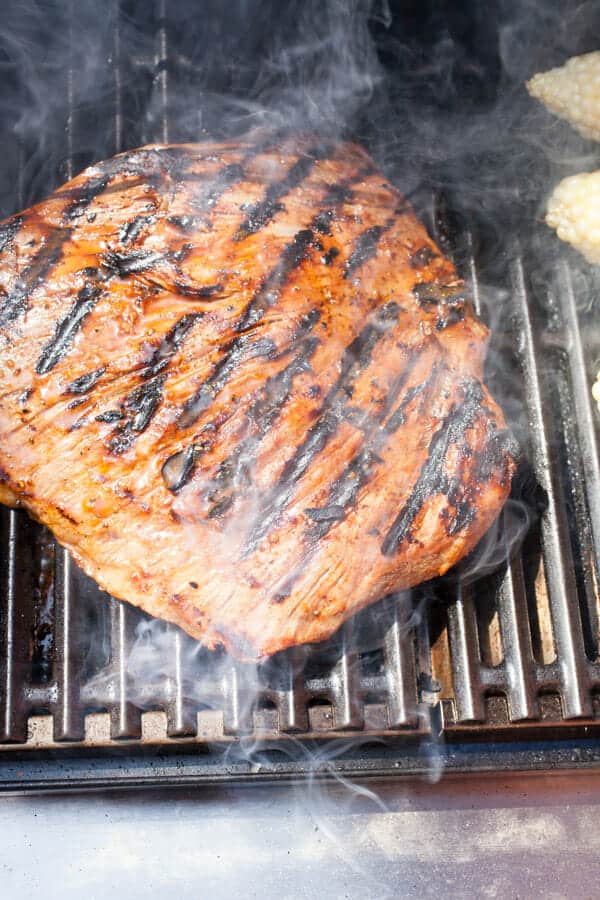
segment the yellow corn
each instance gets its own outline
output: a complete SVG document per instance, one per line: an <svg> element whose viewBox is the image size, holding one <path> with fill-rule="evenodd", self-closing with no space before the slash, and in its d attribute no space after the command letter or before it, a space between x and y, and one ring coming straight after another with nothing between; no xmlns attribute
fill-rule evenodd
<svg viewBox="0 0 600 900"><path fill-rule="evenodd" d="M600 264L600 170L590 173L582 173L563 179L553 191L548 204L546 221L549 226L556 229L558 235L562 240L570 243L592 263Z"/></svg>
<svg viewBox="0 0 600 900"><path fill-rule="evenodd" d="M526 84L531 95L542 102L551 112L565 119L585 137L600 141L600 50L569 59L562 67L552 69L546 72L537 74Z"/></svg>
<svg viewBox="0 0 600 900"><path fill-rule="evenodd" d="M592 388L592 395L598 406L599 411L600 409L600 370L597 374L596 380Z"/></svg>

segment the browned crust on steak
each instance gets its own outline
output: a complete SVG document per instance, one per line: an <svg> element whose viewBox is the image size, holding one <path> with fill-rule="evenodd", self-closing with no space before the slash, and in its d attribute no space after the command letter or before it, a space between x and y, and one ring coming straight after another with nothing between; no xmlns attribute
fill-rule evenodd
<svg viewBox="0 0 600 900"><path fill-rule="evenodd" d="M298 643L324 640L350 615L384 595L442 574L470 551L493 522L507 496L515 466L513 445L500 411L481 382L487 330L472 311L464 286L397 190L385 180L362 149L353 145L326 146L305 138L274 147L249 143L145 147L90 168L38 205L0 224L0 502L23 505L68 547L82 567L111 593L179 626L211 647L222 643L239 658L257 658Z"/></svg>

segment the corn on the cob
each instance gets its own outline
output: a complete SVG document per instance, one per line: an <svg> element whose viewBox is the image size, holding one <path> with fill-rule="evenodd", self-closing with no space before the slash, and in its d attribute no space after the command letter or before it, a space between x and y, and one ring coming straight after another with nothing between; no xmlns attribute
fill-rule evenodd
<svg viewBox="0 0 600 900"><path fill-rule="evenodd" d="M575 246L590 262L600 264L600 170L592 173L583 173L565 178L557 186L551 196L548 205L546 221L549 226L556 229L559 237Z"/></svg>
<svg viewBox="0 0 600 900"><path fill-rule="evenodd" d="M552 69L544 73L538 73L526 84L531 95L542 102L552 112L565 119L585 137L600 141L600 50L569 59L562 67Z"/></svg>
<svg viewBox="0 0 600 900"><path fill-rule="evenodd" d="M598 371L595 383L592 387L592 395L598 406L600 412L600 371Z"/></svg>

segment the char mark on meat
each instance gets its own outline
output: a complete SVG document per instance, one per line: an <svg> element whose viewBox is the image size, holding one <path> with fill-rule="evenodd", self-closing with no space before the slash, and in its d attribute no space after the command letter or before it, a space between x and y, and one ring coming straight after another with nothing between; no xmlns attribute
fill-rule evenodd
<svg viewBox="0 0 600 900"><path fill-rule="evenodd" d="M344 274L344 278L349 278L369 260L376 255L379 241L381 237L394 224L395 218L391 217L382 225L378 225L370 227L358 237L345 265Z"/></svg>
<svg viewBox="0 0 600 900"><path fill-rule="evenodd" d="M373 349L386 331L396 323L399 313L397 304L390 302L379 310L374 322L367 325L345 350L342 357L340 374L335 384L329 392L321 409L319 417L294 455L285 465L281 476L274 488L269 492L254 523L251 527L244 551L244 556L250 555L259 545L279 519L283 510L293 495L297 483L325 447L343 420L349 394L356 379L371 360Z"/></svg>
<svg viewBox="0 0 600 900"><path fill-rule="evenodd" d="M301 183L308 175L314 166L316 161L314 157L301 157L291 168L287 175L281 181L272 183L266 189L264 199L250 206L246 213L246 217L236 233L234 240L241 241L250 235L260 231L275 215L283 210L285 206L279 201Z"/></svg>
<svg viewBox="0 0 600 900"><path fill-rule="evenodd" d="M272 426L288 401L296 377L310 370L310 360L320 342L315 338L304 338L320 320L320 310L313 309L303 317L290 342L290 346L298 351L291 361L279 372L269 377L250 405L247 414L248 423L257 429L257 433L247 438L234 448L225 468L233 475L228 481L229 489L234 490L240 483L235 466L241 465L241 460L251 457L258 449L261 440ZM190 462L181 476L176 479L170 477L164 481L169 490L177 492L189 481L193 474L196 462L204 450L212 448L218 432L215 422L212 432L214 436L212 441L206 441L204 445L194 445L196 449ZM221 471L216 477L222 492L225 479ZM173 455L179 459L183 458L181 454L188 451L181 451ZM215 488L209 483L206 489L209 492ZM174 458L170 456L165 465Z"/></svg>
<svg viewBox="0 0 600 900"><path fill-rule="evenodd" d="M90 314L96 305L101 295L102 290L100 286L90 282L79 291L75 302L66 316L58 323L55 334L52 339L44 348L36 364L36 372L41 375L48 374L67 353L77 333L85 320Z"/></svg>
<svg viewBox="0 0 600 900"><path fill-rule="evenodd" d="M187 428L193 425L227 383L231 375L243 359L250 359L272 354L275 350L272 341L263 339L256 340L243 332L260 322L268 308L275 304L292 271L298 267L309 253L314 233L309 229L303 229L296 234L292 242L285 247L276 265L262 287L257 291L247 305L233 329L238 333L226 346L224 354L199 389L186 401L178 423L180 428Z"/></svg>
<svg viewBox="0 0 600 900"><path fill-rule="evenodd" d="M452 486L445 471L446 459L450 447L460 441L482 415L482 405L483 397L481 384L473 379L464 379L463 384L463 400L454 405L434 434L430 443L427 457L409 497L387 533L382 544L382 553L388 555L397 551L400 544L411 537L411 528L425 502L439 493L447 493Z"/></svg>

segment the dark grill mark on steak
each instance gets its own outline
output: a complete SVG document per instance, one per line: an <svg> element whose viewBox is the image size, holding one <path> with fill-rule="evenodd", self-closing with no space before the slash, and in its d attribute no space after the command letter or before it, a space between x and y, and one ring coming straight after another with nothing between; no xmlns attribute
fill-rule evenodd
<svg viewBox="0 0 600 900"><path fill-rule="evenodd" d="M156 375L168 366L172 358L180 349L195 323L203 317L203 313L189 313L181 317L163 338L160 345L154 352L147 367L141 371L142 377L151 377Z"/></svg>
<svg viewBox="0 0 600 900"><path fill-rule="evenodd" d="M108 449L116 455L120 455L130 448L138 435L146 429L159 406L162 395L162 389L167 374L162 374L152 378L136 388L125 398L121 405L121 411L126 421L115 429L107 442Z"/></svg>
<svg viewBox="0 0 600 900"><path fill-rule="evenodd" d="M133 219L123 224L119 231L119 240L121 244L126 245L135 242L147 225L149 226L155 223L156 219L155 215L138 215Z"/></svg>
<svg viewBox="0 0 600 900"><path fill-rule="evenodd" d="M401 543L410 536L412 524L427 499L439 493L447 493L450 487L447 476L444 472L444 465L449 448L463 438L466 432L482 414L482 389L480 383L472 379L464 379L463 384L464 397L462 401L454 405L433 436L426 459L408 500L396 518L384 539L381 550L385 556L396 552Z"/></svg>
<svg viewBox="0 0 600 900"><path fill-rule="evenodd" d="M236 493L241 496L241 488L251 483L250 472L262 439L274 424L289 399L294 380L297 376L310 370L310 360L320 342L315 338L307 338L300 346L299 351L292 361L280 372L268 379L248 411L248 419L258 427L258 432L248 437L235 446L230 455L221 463L214 479L207 487L205 494L208 500L214 504L208 516L222 515L234 502ZM218 505L218 512L213 511Z"/></svg>
<svg viewBox="0 0 600 900"><path fill-rule="evenodd" d="M59 229L50 230L41 248L23 274L5 297L0 302L0 327L4 326L17 319L27 311L29 299L32 292L42 284L52 269L58 262L62 255L64 243L70 238L70 232L66 229Z"/></svg>
<svg viewBox="0 0 600 900"><path fill-rule="evenodd" d="M409 261L412 268L417 269L422 269L431 263L438 255L428 246L424 246L411 255Z"/></svg>
<svg viewBox="0 0 600 900"><path fill-rule="evenodd" d="M331 485L327 506L319 508L311 508L303 510L314 522L304 535L309 545L300 565L289 574L284 585L274 597L273 602L282 602L291 592L297 580L316 550L319 540L339 521L343 520L356 503L361 488L368 483L377 465L384 461L376 452L383 447L390 432L389 427L390 419L383 430L377 430L374 436L351 460L338 480ZM379 425L385 418L400 392L408 380L424 348L419 346L414 351L405 368L392 387L384 405L369 420L371 425ZM404 409L416 395L434 382L433 374L424 382L410 389L406 394L399 408Z"/></svg>
<svg viewBox="0 0 600 900"><path fill-rule="evenodd" d="M255 453L261 439L274 423L287 402L292 388L294 379L299 375L310 370L309 361L320 342L314 338L302 340L312 329L321 317L320 309L315 308L302 317L298 327L290 339L288 346L298 348L297 354L285 368L267 379L250 406L247 415L250 422L259 429L259 433L246 439L234 447L228 460L240 460L251 452ZM197 452L195 461L203 450L211 448L217 435L218 423L214 421L205 427L213 432L213 440L205 443ZM184 479L178 486L178 490L193 475L193 468L189 468ZM224 479L220 478L221 485Z"/></svg>
<svg viewBox="0 0 600 900"><path fill-rule="evenodd" d="M322 257L321 259L324 265L330 266L333 262L340 252L338 248L332 246Z"/></svg>
<svg viewBox="0 0 600 900"><path fill-rule="evenodd" d="M94 387L106 371L106 367L103 366L96 370L85 374L72 381L67 388L68 393L77 394L85 394Z"/></svg>
<svg viewBox="0 0 600 900"><path fill-rule="evenodd" d="M305 259L314 245L314 235L315 225L326 212L335 217L335 209L318 212L312 221L309 228L298 232L291 243L285 247L277 263L262 285L250 300L240 318L234 327L234 331L241 332L257 324L263 317L265 310L276 303L289 276ZM187 428L195 423L227 381L232 367L229 361L231 355L237 355L240 338L234 338L225 348L224 356L216 365L212 373L195 394L186 401L178 422L179 428ZM366 166L345 184L330 186L326 199L331 200L348 197L349 186L356 180L361 180L372 168Z"/></svg>
<svg viewBox="0 0 600 900"><path fill-rule="evenodd" d="M343 505L331 505L326 507L306 508L304 511L307 516L319 525L325 524L328 528L328 524L337 521L343 520L344 516L344 509Z"/></svg>
<svg viewBox="0 0 600 900"><path fill-rule="evenodd" d="M414 285L412 291L419 305L426 307L430 305L443 306L447 306L451 308L459 308L464 306L465 302L465 297L462 291L457 291L455 285L446 285L435 282L423 282Z"/></svg>
<svg viewBox="0 0 600 900"><path fill-rule="evenodd" d="M296 234L292 242L285 247L277 264L265 281L263 286L255 293L235 326L235 331L242 332L256 324L262 319L266 309L274 305L279 298L281 290L293 270L299 266L310 250L313 237L312 231L305 229ZM224 386L242 358L251 358L260 355L260 341L252 341L251 336L240 334L226 345L224 355L199 389L185 404L178 423L180 428L186 428L194 424Z"/></svg>
<svg viewBox="0 0 600 900"><path fill-rule="evenodd" d="M439 317L436 321L435 327L437 331L441 331L450 326L464 320L465 312L463 307L454 307L447 310L446 314Z"/></svg>
<svg viewBox="0 0 600 900"><path fill-rule="evenodd" d="M87 283L79 292L75 302L68 313L57 325L54 337L44 348L36 364L36 372L41 376L51 371L54 367L66 354L72 342L84 321L94 308L101 294L101 287L93 283Z"/></svg>
<svg viewBox="0 0 600 900"><path fill-rule="evenodd" d="M106 423L110 423L124 419L124 413L119 410L109 410L103 413L102 413L95 416L95 421Z"/></svg>
<svg viewBox="0 0 600 900"><path fill-rule="evenodd" d="M314 514L310 516L318 521L318 525L310 529L308 536L309 540L319 539L327 533L335 521L340 521L355 504L360 490L369 480L376 466L384 461L378 454L384 446L390 434L405 422L403 412L412 400L434 382L437 372L435 365L430 377L425 381L409 389L396 411L381 429L381 424L412 373L423 351L422 345L414 351L403 371L395 381L385 402L375 413L368 417L366 428L371 436L364 447L354 455L339 478L332 484L325 509L341 509L344 515L336 518L325 515L320 522ZM400 422L399 410L403 410Z"/></svg>
<svg viewBox="0 0 600 900"><path fill-rule="evenodd" d="M234 241L240 241L262 229L274 216L284 208L279 201L304 181L316 163L316 157L311 155L301 157L294 163L284 178L268 185L263 200L251 205L247 211L246 218L240 226L234 237Z"/></svg>
<svg viewBox="0 0 600 900"><path fill-rule="evenodd" d="M271 359L276 353L276 346L272 340L266 337L255 339L252 333L241 335L227 345L227 353L193 397L187 400L178 422L179 428L185 428L193 425L227 383L231 375L243 360L248 360L262 357Z"/></svg>
<svg viewBox="0 0 600 900"><path fill-rule="evenodd" d="M344 269L344 278L349 278L370 259L376 255L379 241L382 235L391 227L395 220L392 216L382 225L377 225L367 229L366 231L359 235L349 256Z"/></svg>
<svg viewBox="0 0 600 900"><path fill-rule="evenodd" d="M161 473L164 483L168 490L174 493L178 492L187 482L192 475L197 457L201 449L201 445L193 444L183 450L169 456L161 468Z"/></svg>
<svg viewBox="0 0 600 900"><path fill-rule="evenodd" d="M286 284L289 276L304 260L313 246L313 231L309 229L303 229L297 233L291 243L285 247L274 270L267 278L263 286L254 296L247 306L239 320L234 327L235 331L241 333L257 324L263 317L265 309L272 307L279 298L281 290Z"/></svg>
<svg viewBox="0 0 600 900"><path fill-rule="evenodd" d="M159 407L162 396L163 385L168 375L168 366L174 356L181 348L187 336L197 321L202 318L203 313L192 313L182 316L163 338L160 345L154 352L147 366L140 371L140 377L145 380L125 398L119 411L108 411L101 416L96 417L97 421L117 421L128 420L116 428L106 444L113 453L119 454L130 448L138 435L146 429Z"/></svg>
<svg viewBox="0 0 600 900"><path fill-rule="evenodd" d="M329 185L327 193L321 202L325 208L314 217L311 227L318 233L325 236L332 236L332 224L336 219L339 209L343 204L352 202L354 195L353 186L372 174L374 170L373 166L365 166L353 176L345 181ZM336 247L331 249L335 251L335 255L340 254Z"/></svg>
<svg viewBox="0 0 600 900"><path fill-rule="evenodd" d="M71 202L64 210L63 217L66 221L72 221L82 216L91 204L97 197L105 192L108 186L110 179L109 175L92 176L82 185L76 189ZM67 229L67 233L70 238L70 233Z"/></svg>
<svg viewBox="0 0 600 900"><path fill-rule="evenodd" d="M16 215L0 226L0 253L11 243L18 232L23 221L22 216Z"/></svg>
<svg viewBox="0 0 600 900"><path fill-rule="evenodd" d="M62 257L64 246L71 238L73 233L72 227L51 229L39 251L16 284L0 303L0 328L27 312L31 293L48 278L49 274ZM110 174L89 178L85 183L69 193L71 201L64 210L63 219L69 222L82 216L96 198L106 191L110 178Z"/></svg>
<svg viewBox="0 0 600 900"><path fill-rule="evenodd" d="M370 362L374 347L386 331L396 323L399 313L398 305L391 302L379 309L375 322L368 324L346 349L342 357L340 375L325 399L319 417L294 455L285 465L279 481L268 493L259 514L250 529L243 555L247 557L254 551L278 520L281 513L292 497L296 484L316 458L320 454L339 427L344 418L348 394L359 375Z"/></svg>
<svg viewBox="0 0 600 900"><path fill-rule="evenodd" d="M437 363L434 363L429 377L424 381L414 386L408 390L398 406L391 415L384 427L386 435L393 434L399 427L405 423L405 415L408 405L419 395L425 392L436 380L439 367Z"/></svg>
<svg viewBox="0 0 600 900"><path fill-rule="evenodd" d="M370 479L376 465L384 462L371 448L366 447L351 460L338 480L333 483L331 487L327 506L320 508L315 508L304 511L315 521L309 531L309 539L313 541L322 538L330 529L335 522L343 520L348 512L355 504L360 490ZM329 515L330 510L336 511L336 515Z"/></svg>
<svg viewBox="0 0 600 900"><path fill-rule="evenodd" d="M330 236L332 232L331 229L331 224L335 217L333 209L325 209L314 217L312 224L313 229L318 233L325 236Z"/></svg>
<svg viewBox="0 0 600 900"><path fill-rule="evenodd" d="M155 267L165 259L164 254L152 251L133 251L127 254L111 251L105 253L102 259L103 266L123 278L131 274L136 274L141 273Z"/></svg>
<svg viewBox="0 0 600 900"><path fill-rule="evenodd" d="M183 296L201 299L209 298L220 292L224 286L220 283L195 287L186 285L176 281L173 286L174 291Z"/></svg>
<svg viewBox="0 0 600 900"><path fill-rule="evenodd" d="M169 224L185 234L192 234L198 227L199 220L195 217L188 215L184 215L178 216L174 215L172 216L168 216L166 220Z"/></svg>

